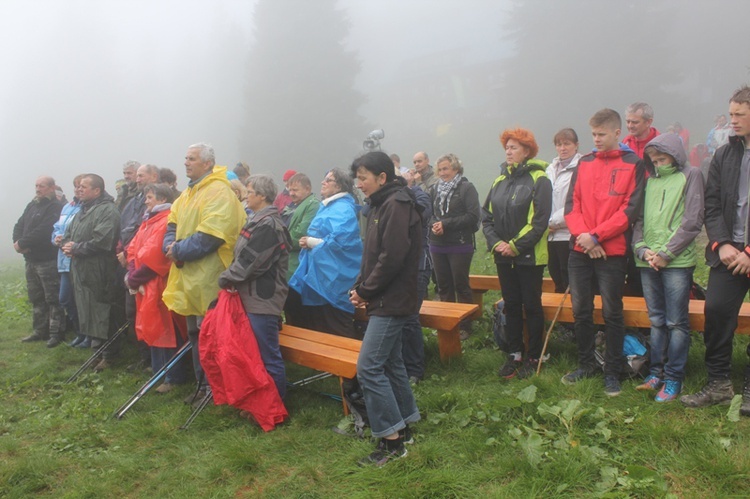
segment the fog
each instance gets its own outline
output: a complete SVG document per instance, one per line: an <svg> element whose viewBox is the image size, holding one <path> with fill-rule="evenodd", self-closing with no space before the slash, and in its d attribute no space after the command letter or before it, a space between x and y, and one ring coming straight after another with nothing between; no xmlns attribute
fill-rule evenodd
<svg viewBox="0 0 750 499"><path fill-rule="evenodd" d="M6 244L0 246L0 258L20 260L12 251L11 228L34 194L34 178L51 174L70 198L72 177L83 172L101 173L111 194L124 162L132 159L174 169L185 187L183 157L187 146L200 140L214 144L218 164L233 166L239 161L250 163L253 173L270 173L278 182L289 167L309 174L315 186L329 167L348 167L369 131L384 128L383 151L397 153L407 165L416 151L427 150L432 160L449 151L458 155L483 199L504 156L497 138L504 128L523 125L536 133L542 159L553 159L552 134L566 125L578 130L582 150L591 149L587 120L596 110L609 106L621 112L633 101L648 101L655 110L654 126L663 131L676 120L691 132L691 145L704 141L716 114L726 113L731 92L750 79L746 0L629 0L463 0L364 1L360 0L3 0L0 5L0 143L3 153L0 232L6 235Z"/></svg>

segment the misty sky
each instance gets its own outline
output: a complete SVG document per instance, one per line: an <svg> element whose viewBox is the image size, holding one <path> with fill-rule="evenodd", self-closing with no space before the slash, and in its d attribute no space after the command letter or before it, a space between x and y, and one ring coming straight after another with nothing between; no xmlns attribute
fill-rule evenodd
<svg viewBox="0 0 750 499"><path fill-rule="evenodd" d="M1 0L0 5L0 138L5 160L0 195L0 207L6 215L0 223L7 244L0 245L0 258L12 256L11 228L32 196L35 177L51 174L70 196L72 178L80 172L101 173L110 192L125 160L133 159L173 169L185 187L183 159L187 145L203 140L215 145L218 164L229 165L253 159L238 157L248 53L253 45L253 1L223 0ZM493 102L478 101L472 90L498 93L505 78L517 77L510 57L516 48L507 35L507 21L512 9L511 0L379 0L339 0L339 5L351 23L346 48L355 51L361 67L355 83L368 100L358 111L372 127L386 128L385 149L399 153L407 165L415 151L429 147L435 154L455 152L462 158L482 197L488 188L481 181L491 178L503 155L496 137L504 127L526 122L524 116L503 116L507 95L496 95ZM708 130L714 112L725 112L727 92L740 84L745 70L727 77L715 95L705 89L707 115L684 117L700 141ZM426 87L441 81L445 86L432 89L438 97L418 110L409 108L409 98L388 107L393 90L419 81ZM543 126L560 99L550 95L550 101L528 103L529 121L546 135L551 131ZM554 86L543 59L532 65L533 74L523 74L523 82L546 98L545 85ZM277 180L290 165L282 162L290 137L278 137L280 165L253 171L272 174ZM660 0L664 9L704 9L708 2L694 0ZM630 56L632 29L613 34L612 44ZM478 120L462 110L473 108L486 111L479 118L485 129L461 135L462 126ZM590 0L565 1L585 27ZM637 9L650 2L607 0L616 16L620 8ZM571 122L584 133L586 116L604 103L594 102ZM346 167L356 150L335 152L332 166ZM552 159L551 137L538 137L545 159ZM444 67L465 68L464 82L454 81ZM540 44L559 44L540 33L532 33ZM422 129L417 125L427 110L433 121ZM310 18L309 31L327 29ZM627 102L621 99L606 104L621 110ZM720 0L710 5L731 4L736 13L736 0ZM315 186L322 175L316 170L310 172ZM569 124L562 117L549 127ZM713 39L706 27L705 43ZM493 71L504 75L495 80Z"/></svg>

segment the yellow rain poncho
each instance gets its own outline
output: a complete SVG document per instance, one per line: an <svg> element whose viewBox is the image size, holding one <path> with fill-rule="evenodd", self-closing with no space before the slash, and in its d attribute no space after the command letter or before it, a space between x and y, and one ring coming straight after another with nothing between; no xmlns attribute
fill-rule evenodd
<svg viewBox="0 0 750 499"><path fill-rule="evenodd" d="M172 205L168 223L176 225L176 240L182 240L198 232L221 238L224 242L217 251L198 260L186 262L179 269L173 262L163 296L163 300L168 309L185 316L204 315L210 303L217 297L219 288L218 281L219 274L226 269L233 259L233 249L247 216L241 204L233 192L227 179L225 167L214 167L214 171L196 185L187 188Z"/></svg>

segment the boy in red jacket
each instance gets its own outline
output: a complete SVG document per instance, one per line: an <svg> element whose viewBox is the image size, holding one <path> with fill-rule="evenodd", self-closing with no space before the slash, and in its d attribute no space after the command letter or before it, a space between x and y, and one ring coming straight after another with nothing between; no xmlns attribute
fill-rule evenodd
<svg viewBox="0 0 750 499"><path fill-rule="evenodd" d="M565 220L570 231L573 248L569 257L569 278L578 350L578 368L562 377L562 383L571 384L596 374L597 364L594 354L595 342L595 331L593 319L594 278L602 298L602 311L606 327L606 351L604 373L605 394L616 397L621 391L619 379L623 361L624 324L622 298L627 266L626 259L627 241L626 234L637 218L644 181L643 167L638 156L630 149L619 144L622 123L620 115L614 110L605 108L597 112L589 121L596 150L582 157L572 179L567 199Z"/></svg>

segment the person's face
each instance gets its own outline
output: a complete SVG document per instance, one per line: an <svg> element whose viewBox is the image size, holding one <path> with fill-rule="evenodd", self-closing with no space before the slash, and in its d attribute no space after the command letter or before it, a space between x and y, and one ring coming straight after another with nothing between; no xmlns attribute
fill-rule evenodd
<svg viewBox="0 0 750 499"><path fill-rule="evenodd" d="M572 157L577 153L578 149L578 143L572 141L567 139L563 139L557 142L555 146L558 156L562 160L566 160Z"/></svg>
<svg viewBox="0 0 750 499"><path fill-rule="evenodd" d="M136 169L131 167L126 167L124 168L123 169L123 177L126 182L126 183L131 184L136 181Z"/></svg>
<svg viewBox="0 0 750 499"><path fill-rule="evenodd" d="M745 137L746 139L750 138L750 106L746 103L741 103L731 102L729 107L730 123L731 126L737 136Z"/></svg>
<svg viewBox="0 0 750 499"><path fill-rule="evenodd" d="M143 166L140 166L137 171L135 180L138 188L142 190L145 185L152 183L156 183L158 180L158 174L149 173L147 169Z"/></svg>
<svg viewBox="0 0 750 499"><path fill-rule="evenodd" d="M437 173L439 178L445 182L449 182L456 176L457 172L452 166L450 162L446 160L441 162L437 164Z"/></svg>
<svg viewBox="0 0 750 499"><path fill-rule="evenodd" d="M325 199L334 195L341 191L340 187L336 181L334 175L329 171L325 176L321 183L321 198Z"/></svg>
<svg viewBox="0 0 750 499"><path fill-rule="evenodd" d="M197 180L214 167L211 161L203 161L200 156L200 150L196 148L189 148L185 157L186 176L194 181Z"/></svg>
<svg viewBox="0 0 750 499"><path fill-rule="evenodd" d="M363 193L368 198L385 185L386 178L386 174L382 173L376 176L376 175L360 165L357 171L357 186Z"/></svg>
<svg viewBox="0 0 750 499"><path fill-rule="evenodd" d="M247 193L246 204L252 211L256 212L263 208L264 204L264 198L256 192L252 184L247 184Z"/></svg>
<svg viewBox="0 0 750 499"><path fill-rule="evenodd" d="M413 164L416 171L421 174L427 170L429 163L427 159L423 154L419 153L414 156L413 160Z"/></svg>
<svg viewBox="0 0 750 499"><path fill-rule="evenodd" d="M155 206L165 203L167 201L164 199L157 199L152 191L146 193L144 201L148 212L152 211Z"/></svg>
<svg viewBox="0 0 750 499"><path fill-rule="evenodd" d="M655 152L649 152L648 155L652 162L656 168L660 167L673 165L673 158L667 154L657 151Z"/></svg>
<svg viewBox="0 0 750 499"><path fill-rule="evenodd" d="M100 188L95 188L91 186L91 179L87 178L83 178L81 182L77 191L78 197L81 202L87 202L96 199L101 193Z"/></svg>
<svg viewBox="0 0 750 499"><path fill-rule="evenodd" d="M514 139L508 139L505 146L506 160L507 164L519 164L528 158L529 154L529 150L524 146Z"/></svg>
<svg viewBox="0 0 750 499"><path fill-rule="evenodd" d="M36 197L40 199L46 197L52 199L55 195L55 188L54 184L47 181L46 179L41 178L36 180L35 185L35 191Z"/></svg>
<svg viewBox="0 0 750 499"><path fill-rule="evenodd" d="M298 181L289 185L288 188L289 194L292 200L296 204L298 204L309 196L311 192L311 187L303 187Z"/></svg>
<svg viewBox="0 0 750 499"><path fill-rule="evenodd" d="M637 138L644 138L648 133L653 120L652 119L646 120L643 116L643 111L639 109L634 113L626 113L626 124L629 133Z"/></svg>
<svg viewBox="0 0 750 499"><path fill-rule="evenodd" d="M727 120L725 116L723 115L722 115L718 117L716 122L717 126L722 127L723 127L727 124Z"/></svg>
<svg viewBox="0 0 750 499"><path fill-rule="evenodd" d="M606 126L592 127L592 136L595 148L599 151L608 151L617 149L619 146L620 129L610 127L605 125Z"/></svg>

